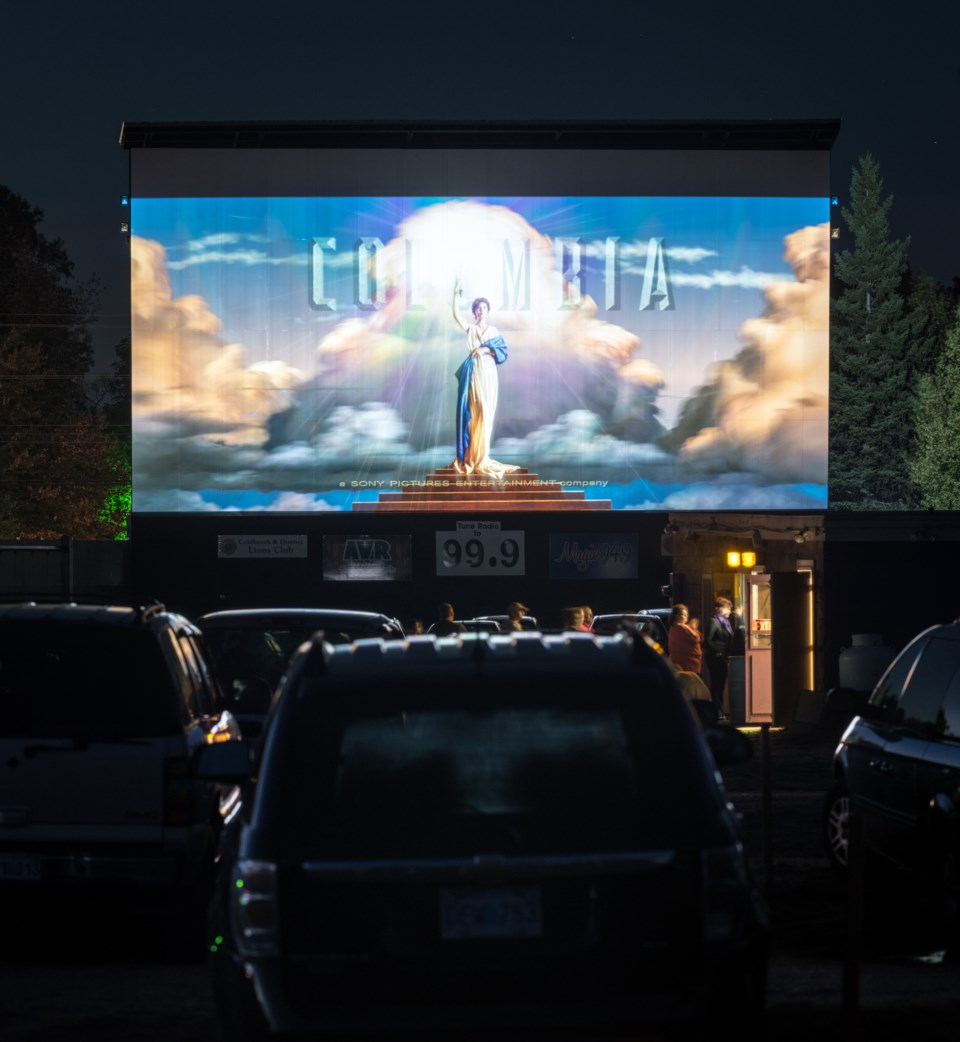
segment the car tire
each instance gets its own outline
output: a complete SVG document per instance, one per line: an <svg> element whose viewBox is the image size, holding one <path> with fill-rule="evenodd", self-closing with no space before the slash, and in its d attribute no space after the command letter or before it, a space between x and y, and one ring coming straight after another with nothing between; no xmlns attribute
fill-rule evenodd
<svg viewBox="0 0 960 1042"><path fill-rule="evenodd" d="M826 855L831 866L844 877L848 876L850 867L850 827L851 799L845 782L840 780L829 790L823 800L821 820L821 828ZM887 885L895 868L892 863L868 848L862 851L861 879L863 884L870 887Z"/></svg>
<svg viewBox="0 0 960 1042"><path fill-rule="evenodd" d="M824 798L821 819L823 841L828 860L832 867L839 872L846 873L849 866L849 834L850 800L846 784L840 780L829 790Z"/></svg>
<svg viewBox="0 0 960 1042"><path fill-rule="evenodd" d="M205 869L199 878L188 887L177 892L168 903L161 929L161 945L166 958L173 963L186 964L196 964L205 961L209 941L207 924L209 903L212 895L211 870Z"/></svg>
<svg viewBox="0 0 960 1042"><path fill-rule="evenodd" d="M937 883L937 921L943 929L943 942L946 958L953 963L960 961L960 854L955 848L945 853Z"/></svg>
<svg viewBox="0 0 960 1042"><path fill-rule="evenodd" d="M266 1042L277 1036L271 1035L265 1018L248 989L238 978L236 967L232 965L231 958L226 952L213 953L208 964L216 1014L217 1031L216 1036L220 1042Z"/></svg>

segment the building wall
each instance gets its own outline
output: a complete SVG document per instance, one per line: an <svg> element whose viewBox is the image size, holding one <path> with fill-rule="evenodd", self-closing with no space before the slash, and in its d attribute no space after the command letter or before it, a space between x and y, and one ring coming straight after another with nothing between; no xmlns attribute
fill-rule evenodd
<svg viewBox="0 0 960 1042"><path fill-rule="evenodd" d="M395 614L404 621L432 617L440 600L451 600L462 617L503 611L510 600L522 599L547 627L556 625L563 605L589 603L598 614L669 605L660 588L673 582L672 600L682 600L706 619L715 593L731 586L734 574L726 565L727 549L756 549L759 567L771 573L794 571L807 560L813 569L816 688L825 691L839 683L839 659L857 633L874 633L897 651L922 629L960 617L960 596L955 579L960 561L960 513L828 514L823 515L654 513L610 518L528 515L499 518L505 527L522 529L526 536L526 575L449 579L436 575L435 534L452 523L436 517L247 516L134 517L129 543L63 540L46 543L9 542L0 544L0 599L7 602L23 600L83 600L145 603L156 599L190 615L222 607L294 604L370 608ZM413 541L413 580L406 582L325 582L318 551L296 562L221 561L217 555L217 535L240 530L307 532L312 545L320 546L324 532L409 533ZM555 580L549 576L549 535L557 531L586 531L600 537L613 528L636 533L639 552L636 580ZM806 527L812 537L799 544L794 535Z"/></svg>
<svg viewBox="0 0 960 1042"><path fill-rule="evenodd" d="M661 540L666 514L614 514L587 511L543 514L531 513L479 518L499 522L503 530L523 532L525 548L525 572L445 577L437 565L437 533L452 532L458 519L441 515L321 513L308 514L135 515L130 522L134 548L133 587L138 598L157 598L191 614L224 608L276 605L328 606L384 611L406 622L416 618L431 622L441 601L451 601L459 617L502 613L513 599L523 601L544 627L558 627L561 608L574 604L590 604L596 612L624 612L668 603L659 590L669 580L670 560L662 555ZM324 535L367 537L410 536L412 577L409 581L330 581L324 577L322 547ZM619 579L551 578L551 536L572 534L583 544L602 543L618 532L633 537L637 550L635 577ZM229 560L218 557L218 536L244 533L305 535L308 556L289 560Z"/></svg>
<svg viewBox="0 0 960 1042"><path fill-rule="evenodd" d="M669 515L664 536L664 549L670 551L674 579L673 600L686 602L691 612L705 622L712 613L714 597L728 595L742 612L737 593L737 576L752 571L762 574L791 573L808 567L813 573L813 661L814 689L822 689L827 670L826 659L827 642L824 626L824 544L826 536L824 516L819 514L726 514L685 513ZM756 565L749 569L734 569L727 564L727 551L756 552Z"/></svg>

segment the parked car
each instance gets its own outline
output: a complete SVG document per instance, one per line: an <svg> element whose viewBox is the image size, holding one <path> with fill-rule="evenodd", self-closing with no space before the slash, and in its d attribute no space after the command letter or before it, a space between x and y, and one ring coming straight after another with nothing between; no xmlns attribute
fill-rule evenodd
<svg viewBox="0 0 960 1042"><path fill-rule="evenodd" d="M230 713L217 708L218 690L202 653L199 630L184 617L156 605L145 608L70 604L0 606L0 896L9 908L39 902L62 898L81 903L91 896L160 906L170 941L185 949L194 941L198 953L205 938L206 911L222 827L240 808L238 785L200 781L193 772L199 749L212 744L241 744L240 730Z"/></svg>
<svg viewBox="0 0 960 1042"><path fill-rule="evenodd" d="M608 635L623 631L638 630L658 644L665 650L667 646L667 630L661 619L657 615L645 613L615 613L595 615L591 624L591 631L596 634L603 635Z"/></svg>
<svg viewBox="0 0 960 1042"><path fill-rule="evenodd" d="M646 643L625 635L475 634L451 642L424 636L401 644L367 640L336 648L316 638L295 653L258 748L249 800L231 829L211 910L211 973L223 1036L237 1042L270 1037L321 1037L385 1031L439 1037L470 1027L487 1033L577 1030L586 1036L610 1029L624 1036L681 1025L707 1024L711 1034L742 1033L764 1017L768 932L766 910L745 854L738 818L723 790L716 766L750 756L750 740L729 726L703 731L683 699L669 664ZM249 766L231 750L205 751L204 775L239 781Z"/></svg>
<svg viewBox="0 0 960 1042"><path fill-rule="evenodd" d="M664 633L668 631L671 623L672 611L672 607L656 607L654 608L643 608L637 609L637 613L645 615L653 615L660 619L662 624Z"/></svg>
<svg viewBox="0 0 960 1042"><path fill-rule="evenodd" d="M827 856L835 867L846 872L851 860L851 813L858 813L862 822L863 853L866 863L894 865L922 879L941 896L944 913L950 916L954 944L957 939L957 905L960 900L960 642L960 625L953 623L925 628L897 655L878 681L861 713L853 718L840 739L833 761L834 784L825 798L822 821Z"/></svg>
<svg viewBox="0 0 960 1042"><path fill-rule="evenodd" d="M488 633L501 632L502 627L500 622L490 617L476 617L478 618L454 620L461 625L466 632L486 632Z"/></svg>
<svg viewBox="0 0 960 1042"><path fill-rule="evenodd" d="M225 610L205 614L195 620L204 637L217 679L226 699L226 704L238 720L245 737L257 737L276 687L293 652L319 630L330 644L348 643L359 638L403 639L404 629L396 618L373 612L333 609L295 608L258 608Z"/></svg>
<svg viewBox="0 0 960 1042"><path fill-rule="evenodd" d="M478 621L490 620L498 623L500 630L515 632L510 630L510 616L507 614L496 614L494 615L482 615L477 617ZM523 630L533 631L537 631L541 628L536 617L527 614L522 616L520 621Z"/></svg>

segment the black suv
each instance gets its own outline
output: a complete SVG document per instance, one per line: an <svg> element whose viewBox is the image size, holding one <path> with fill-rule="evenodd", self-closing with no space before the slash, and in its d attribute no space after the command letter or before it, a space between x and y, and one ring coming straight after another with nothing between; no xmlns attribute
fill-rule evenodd
<svg viewBox="0 0 960 1042"><path fill-rule="evenodd" d="M834 784L824 801L823 830L828 857L837 868L846 870L850 856L850 816L855 810L862 818L864 852L868 863L892 865L924 875L943 891L944 907L955 915L960 892L960 825L960 625L954 623L926 628L898 654L876 685L865 707L846 728L834 756Z"/></svg>
<svg viewBox="0 0 960 1042"><path fill-rule="evenodd" d="M15 908L34 897L45 902L59 896L77 906L98 893L113 902L134 898L159 906L171 940L187 949L193 936L201 950L221 826L239 810L239 786L199 780L193 772L198 751L206 745L234 743L243 748L237 723L218 708L219 692L202 653L200 632L188 620L157 605L146 608L69 604L0 606L0 900Z"/></svg>
<svg viewBox="0 0 960 1042"><path fill-rule="evenodd" d="M454 640L419 637L408 642L360 641L336 648L317 639L296 653L266 722L243 811L226 836L223 865L211 907L213 984L224 1037L237 1041L279 1036L316 1037L381 1031L439 1035L459 1030L579 1030L580 1034L708 1024L711 1035L754 1028L764 1017L767 949L767 915L745 855L737 816L720 785L716 764L749 755L750 742L730 727L704 733L681 695L670 667L645 641L619 636L475 633ZM213 777L240 779L250 766L230 749L208 749L201 769Z"/></svg>

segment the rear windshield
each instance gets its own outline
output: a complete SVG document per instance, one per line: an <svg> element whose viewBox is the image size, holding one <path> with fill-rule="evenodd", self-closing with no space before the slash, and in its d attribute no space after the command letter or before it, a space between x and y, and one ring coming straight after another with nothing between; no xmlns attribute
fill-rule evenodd
<svg viewBox="0 0 960 1042"><path fill-rule="evenodd" d="M417 853L464 853L487 846L525 851L634 848L638 843L675 846L698 836L715 803L715 787L684 703L678 696L657 696L644 705L641 699L571 705L532 701L524 692L511 705L499 691L496 707L465 704L453 693L445 705L407 703L408 707L357 712L320 698L300 707L295 727L286 721L289 743L276 753L286 781L275 793L288 838L303 847L294 856L330 854L384 856Z"/></svg>
<svg viewBox="0 0 960 1042"><path fill-rule="evenodd" d="M35 738L135 738L178 734L181 725L179 707L170 674L155 637L143 630L123 627L98 627L45 621L35 623L5 622L0 628L0 736Z"/></svg>

